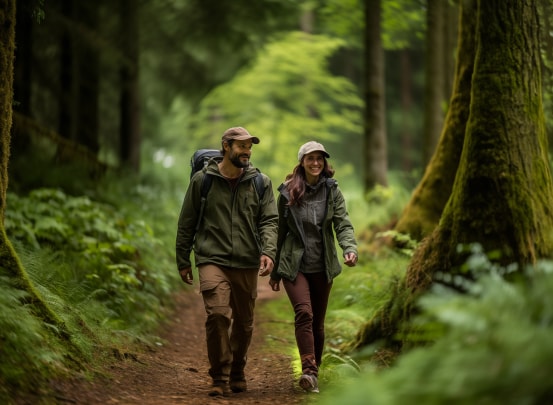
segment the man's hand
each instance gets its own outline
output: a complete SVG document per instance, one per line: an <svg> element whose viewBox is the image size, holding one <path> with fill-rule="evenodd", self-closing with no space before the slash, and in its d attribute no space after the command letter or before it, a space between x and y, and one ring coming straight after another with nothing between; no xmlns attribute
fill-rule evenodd
<svg viewBox="0 0 553 405"><path fill-rule="evenodd" d="M266 276L270 274L274 266L274 264L271 258L265 255L262 255L260 259L259 276Z"/></svg>
<svg viewBox="0 0 553 405"><path fill-rule="evenodd" d="M189 267L179 270L180 275L182 280L186 283L192 285L193 283L193 277L192 268L190 267Z"/></svg>

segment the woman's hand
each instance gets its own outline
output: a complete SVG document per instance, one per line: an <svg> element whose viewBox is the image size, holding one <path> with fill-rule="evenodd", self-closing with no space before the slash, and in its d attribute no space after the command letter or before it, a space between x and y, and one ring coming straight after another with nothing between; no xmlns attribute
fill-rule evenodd
<svg viewBox="0 0 553 405"><path fill-rule="evenodd" d="M351 267L355 266L358 260L358 258L356 254L352 252L348 252L344 257L345 259L344 264L350 267Z"/></svg>
<svg viewBox="0 0 553 405"><path fill-rule="evenodd" d="M269 285L270 285L273 291L280 291L280 282L272 279L269 280Z"/></svg>

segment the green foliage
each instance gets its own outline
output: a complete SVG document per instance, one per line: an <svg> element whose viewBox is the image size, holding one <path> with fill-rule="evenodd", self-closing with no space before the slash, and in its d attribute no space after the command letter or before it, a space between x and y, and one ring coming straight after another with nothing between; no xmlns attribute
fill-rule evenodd
<svg viewBox="0 0 553 405"><path fill-rule="evenodd" d="M159 241L154 238L152 231L144 221L136 220L130 221L112 206L92 202L88 197L69 197L60 190L40 189L31 192L27 198L20 198L13 194L8 197L13 208L7 213L5 223L7 232L13 240L26 243L35 248L46 248L56 251L64 251L74 262L75 268L83 270L73 274L79 281L86 282L91 290L104 289L107 295L118 295L117 292L135 289L138 285L148 286L147 273L132 261L138 254L138 246L159 245ZM127 297L113 299L118 301Z"/></svg>
<svg viewBox="0 0 553 405"><path fill-rule="evenodd" d="M322 26L321 30L329 35L333 35L339 38L345 38L351 47L362 49L363 47L362 41L364 25L363 6L360 0L327 0L321 2L317 13L320 21L318 25Z"/></svg>
<svg viewBox="0 0 553 405"><path fill-rule="evenodd" d="M378 185L371 190L365 197L368 203L367 208L368 210L366 223L368 227L375 227L392 222L399 217L410 197L410 190L402 184L397 178L397 173L389 173L389 186L385 187Z"/></svg>
<svg viewBox="0 0 553 405"><path fill-rule="evenodd" d="M364 323L373 316L376 311L384 304L389 297L389 290L390 282L404 274L409 259L405 256L395 256L376 260L367 258L363 259L356 267L344 269L341 275L335 279L332 290L327 315L326 327L328 344L336 350L341 350L343 346L354 339Z"/></svg>
<svg viewBox="0 0 553 405"><path fill-rule="evenodd" d="M387 50L395 50L409 48L414 49L422 47L425 27L425 10L423 1L404 0L382 1L381 26L383 47ZM345 39L350 47L363 48L362 44L364 25L363 5L361 0L326 0L321 2L318 13L323 32Z"/></svg>
<svg viewBox="0 0 553 405"><path fill-rule="evenodd" d="M217 88L204 99L198 112L191 119L191 124L185 135L189 135L191 150L201 147L219 147L222 133L227 127L237 125L245 126L251 133L260 137L261 143L255 146L251 160L273 179L283 179L297 163L297 151L300 145L308 140L315 139L325 144L331 152L333 165L338 165L342 176L355 174L351 163L360 161L360 150L351 148L351 144L359 144L362 131L361 101L353 84L343 77L332 76L327 69L327 59L344 43L340 40L298 32L293 32L267 45L254 62L251 67L242 71L232 82Z"/></svg>
<svg viewBox="0 0 553 405"><path fill-rule="evenodd" d="M392 404L413 403L436 404L452 403L461 404L526 404L549 403L553 397L553 385L550 378L552 370L550 359L553 354L553 346L550 337L553 332L553 300L550 295L553 285L553 262L543 261L525 270L524 277L508 281L502 275L508 273L510 269L490 267L487 273L471 284L468 294L464 294L436 285L431 292L420 299L421 314L413 320L413 326L434 343L405 352L391 368L377 372L374 368L364 367L365 371L353 378L345 378L335 384L330 395L326 396L321 404L330 404L339 399L350 404ZM477 266L482 267L483 259L476 258Z"/></svg>
<svg viewBox="0 0 553 405"><path fill-rule="evenodd" d="M388 50L409 49L419 49L423 46L426 27L426 1L399 0L391 1L387 0L382 2L382 40L384 48Z"/></svg>
<svg viewBox="0 0 553 405"><path fill-rule="evenodd" d="M397 251L404 254L409 257L412 257L414 252L420 242L412 239L409 235L398 232L393 230L377 233L376 237L381 238L389 238L393 240L396 252Z"/></svg>
<svg viewBox="0 0 553 405"><path fill-rule="evenodd" d="M50 339L47 326L33 316L28 305L22 305L28 295L14 286L9 278L0 277L0 399L9 397L15 391L27 386L36 386L37 377L44 373L53 364L59 364L63 361L61 351L51 350L43 350L46 341ZM34 373L28 372L28 365L32 365Z"/></svg>
<svg viewBox="0 0 553 405"><path fill-rule="evenodd" d="M9 193L9 208L6 212L5 228L33 285L47 304L62 321L72 345L78 348L81 359L75 359L59 338L60 331L38 319L25 308L25 295L3 280L0 289L7 289L0 300L0 330L1 342L0 382L6 382L6 395L20 384L27 387L37 385L42 373L49 375L60 373L74 361L98 362L97 352L131 342L152 340L151 334L173 307L169 296L182 284L174 267L174 231L167 228L176 222L178 202L155 186L144 183L131 186L120 181L105 184L95 199L87 196L72 197L57 189L36 189L24 197ZM125 203L116 204L117 199Z"/></svg>

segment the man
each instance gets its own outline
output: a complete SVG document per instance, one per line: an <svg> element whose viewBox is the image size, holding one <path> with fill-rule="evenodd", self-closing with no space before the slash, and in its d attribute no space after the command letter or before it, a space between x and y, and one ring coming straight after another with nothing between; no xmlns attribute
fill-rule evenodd
<svg viewBox="0 0 553 405"><path fill-rule="evenodd" d="M193 283L190 254L193 249L200 282L200 287L207 316L206 323L207 348L210 365L209 373L212 379L212 385L208 395L217 396L246 391L247 387L244 372L248 348L252 339L255 300L257 295L257 276L267 276L273 269L276 247L278 215L270 178L263 174L264 191L261 196L256 190L254 180L258 172L250 163L252 146L259 143L259 138L253 136L243 127L233 127L225 131L222 137L222 161L218 162L212 159L206 167L193 175L184 199L179 219L176 243L176 261L182 280L189 285ZM201 187L204 176L212 176L212 183L206 199L202 217L197 225L200 214Z"/></svg>

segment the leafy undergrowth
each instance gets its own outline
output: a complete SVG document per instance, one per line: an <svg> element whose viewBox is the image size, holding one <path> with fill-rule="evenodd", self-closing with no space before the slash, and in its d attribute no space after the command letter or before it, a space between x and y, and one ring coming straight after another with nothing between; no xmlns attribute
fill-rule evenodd
<svg viewBox="0 0 553 405"><path fill-rule="evenodd" d="M420 339L422 335L427 343L400 355L392 367L380 369L369 362L362 363L358 373L350 373L332 381L329 394L320 400L321 404L332 404L340 401L350 404L403 404L407 403L438 404L532 404L552 403L553 398L553 383L550 378L553 368L550 361L553 356L553 297L553 263L546 261L526 270L523 277L507 281L504 277L505 269L499 269L478 255L483 276L470 285L468 293L464 294L442 287L437 286L420 300L421 315L412 320L418 334L407 338ZM376 348L366 347L366 356L370 356Z"/></svg>
<svg viewBox="0 0 553 405"><path fill-rule="evenodd" d="M5 228L31 284L48 307L62 320L68 336L64 336L55 326L35 317L27 307L28 294L20 288L18 281L4 274L0 279L0 338L1 342L0 383L0 399L8 400L17 391L39 390L49 377L76 369L85 369L100 358L98 354L132 342L148 341L161 320L171 311L170 294L183 285L178 278L172 258L173 239L169 242L156 235L174 235L153 228L149 220L155 211L152 206L144 203L146 192L151 193L150 200L159 197L154 190L138 190L133 206L131 193L126 194L127 208L97 201L85 196L72 197L57 189L38 189L23 197L12 194L8 196L9 208L6 212Z"/></svg>

